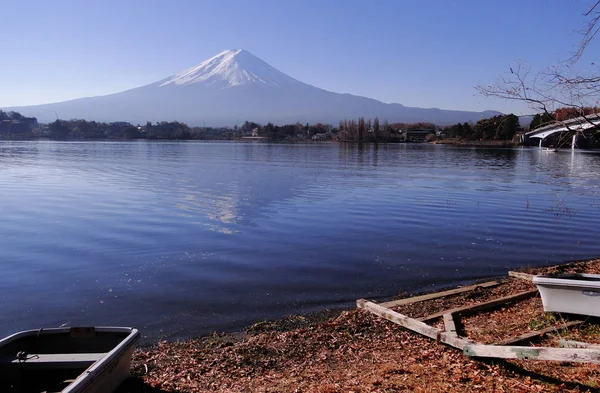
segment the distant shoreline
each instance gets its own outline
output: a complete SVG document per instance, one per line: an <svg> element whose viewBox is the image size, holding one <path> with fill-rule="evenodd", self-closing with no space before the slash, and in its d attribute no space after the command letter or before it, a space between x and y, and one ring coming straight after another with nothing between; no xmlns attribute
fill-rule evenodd
<svg viewBox="0 0 600 393"><path fill-rule="evenodd" d="M374 141L330 140L270 140L264 137L248 137L225 139L159 139L147 138L125 139L90 138L82 139L75 139L67 138L63 139L55 138L0 138L0 142L15 142L36 141L59 142L138 142L142 141L153 142L170 142L179 141L212 142L224 141L235 142L249 142L247 143L259 142L281 144L290 144L299 143L304 144L309 143L322 144L326 143L359 144L398 144L421 145L449 145L467 147L487 147L510 148L521 146L518 144L506 140L476 141L445 139L429 142L416 142L394 141L378 142Z"/></svg>

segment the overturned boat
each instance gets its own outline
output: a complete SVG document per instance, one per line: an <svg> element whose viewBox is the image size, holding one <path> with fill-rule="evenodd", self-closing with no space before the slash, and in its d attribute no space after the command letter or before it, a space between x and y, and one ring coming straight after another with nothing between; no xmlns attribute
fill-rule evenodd
<svg viewBox="0 0 600 393"><path fill-rule="evenodd" d="M0 393L112 393L127 377L135 344L140 337L137 329L126 327L86 327L84 328L54 328L23 331L0 340Z"/></svg>

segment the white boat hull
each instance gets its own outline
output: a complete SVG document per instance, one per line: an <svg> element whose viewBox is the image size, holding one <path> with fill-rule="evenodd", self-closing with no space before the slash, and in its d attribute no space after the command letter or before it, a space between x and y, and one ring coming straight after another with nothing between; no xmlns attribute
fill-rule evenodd
<svg viewBox="0 0 600 393"><path fill-rule="evenodd" d="M564 274L566 275L548 276L536 276L532 278L540 293L545 311L586 315L600 317L600 275L582 274Z"/></svg>

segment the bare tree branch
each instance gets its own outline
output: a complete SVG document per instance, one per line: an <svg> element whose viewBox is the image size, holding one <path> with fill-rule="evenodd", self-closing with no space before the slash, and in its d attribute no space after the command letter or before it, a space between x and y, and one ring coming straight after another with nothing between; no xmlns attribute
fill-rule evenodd
<svg viewBox="0 0 600 393"><path fill-rule="evenodd" d="M519 63L510 68L510 73L508 77L504 76L500 77L494 84L486 86L478 85L475 89L484 96L520 101L528 103L531 108L538 112L543 112L553 119L554 119L553 113L556 108L556 98L545 92L540 84L539 74L531 78L531 71L530 67L521 63Z"/></svg>
<svg viewBox="0 0 600 393"><path fill-rule="evenodd" d="M525 64L519 63L510 68L510 73L500 76L495 83L488 85L477 85L476 90L483 96L523 102L529 105L537 114L544 113L551 122L563 125L567 131L559 137L559 144L566 143L564 139L581 132L578 126L562 121L577 116L581 117L594 128L598 127L588 116L600 112L600 69L594 63L584 67L575 67L586 49L593 40L600 35L600 0L595 0L584 15L587 21L584 29L580 31L582 38L574 55L566 62L534 72Z"/></svg>
<svg viewBox="0 0 600 393"><path fill-rule="evenodd" d="M581 41L576 51L573 56L569 59L573 64L579 61L588 45L596 36L600 30L600 0L597 0L588 10L584 15L589 18L591 18L585 28L580 32L583 36Z"/></svg>

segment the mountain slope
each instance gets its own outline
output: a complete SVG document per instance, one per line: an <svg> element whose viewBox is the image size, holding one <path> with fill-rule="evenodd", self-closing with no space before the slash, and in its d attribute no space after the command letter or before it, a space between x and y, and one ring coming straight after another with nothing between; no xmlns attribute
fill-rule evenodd
<svg viewBox="0 0 600 393"><path fill-rule="evenodd" d="M110 95L78 99L56 103L6 109L19 111L28 116L36 116L40 122L52 121L55 117L54 111L64 119L79 118L100 121L127 121L137 123L178 120L193 125L229 125L240 124L247 120L266 123L320 122L334 124L343 118L376 117L394 122L411 122L427 121L439 124L453 124L458 122L473 121L499 114L493 111L479 112L454 111L405 107L399 104L386 104L370 98L331 92L301 82L279 71L247 51L239 49L225 51L197 65L165 79L145 86Z"/></svg>

